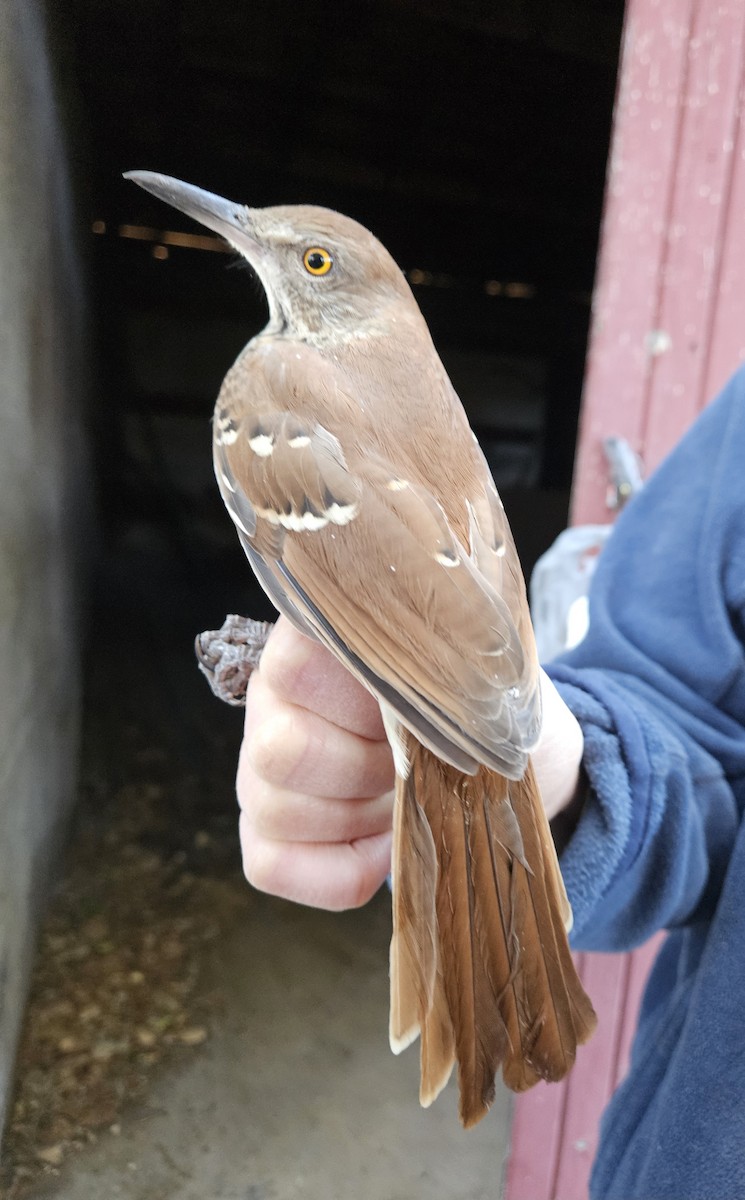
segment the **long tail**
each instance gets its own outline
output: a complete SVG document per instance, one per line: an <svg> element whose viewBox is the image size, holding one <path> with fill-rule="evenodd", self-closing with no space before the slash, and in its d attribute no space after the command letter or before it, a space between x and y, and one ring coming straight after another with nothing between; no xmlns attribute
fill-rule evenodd
<svg viewBox="0 0 745 1200"><path fill-rule="evenodd" d="M540 1079L559 1081L573 1065L577 1045L587 1040L595 1028L596 1016L574 969L566 936L572 918L536 781L530 765L522 781L512 782L483 767L475 777L461 774L404 733L410 767L407 778L397 778L393 865L394 926L391 947L391 1046L397 1053L421 1033L421 1103L428 1106L447 1083L454 1061L458 1063L461 1120L467 1128L480 1120L494 1100L496 1074L501 1064L505 1084L516 1092L528 1089Z"/></svg>

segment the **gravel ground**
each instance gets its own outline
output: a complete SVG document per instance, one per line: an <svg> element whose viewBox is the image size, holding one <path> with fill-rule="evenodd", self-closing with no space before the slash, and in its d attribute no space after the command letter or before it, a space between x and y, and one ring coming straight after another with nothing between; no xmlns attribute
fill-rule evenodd
<svg viewBox="0 0 745 1200"><path fill-rule="evenodd" d="M179 577L161 543L144 539L119 564L94 612L80 802L62 876L52 895L38 951L0 1177L3 1200L301 1200L491 1200L500 1194L509 1115L508 1095L500 1091L490 1116L466 1135L458 1125L454 1084L428 1112L419 1109L417 1048L395 1059L387 1043L389 896L384 892L362 910L341 915L316 912L256 894L240 872L233 783L242 714L214 701L193 660L192 643L198 629L216 627L240 599L194 595L192 569Z"/></svg>

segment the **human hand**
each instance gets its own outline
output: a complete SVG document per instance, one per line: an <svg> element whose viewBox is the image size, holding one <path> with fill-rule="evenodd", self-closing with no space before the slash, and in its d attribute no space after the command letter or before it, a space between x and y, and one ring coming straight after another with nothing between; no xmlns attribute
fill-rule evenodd
<svg viewBox="0 0 745 1200"><path fill-rule="evenodd" d="M390 867L393 765L377 702L326 649L299 634L290 623L281 617L267 642L258 670L251 676L246 705L246 730L241 751L237 784L244 869L249 882L261 890L316 907L339 910L362 905L379 889ZM549 819L570 805L577 787L583 744L581 728L546 674L542 671L543 729L532 759Z"/></svg>
<svg viewBox="0 0 745 1200"><path fill-rule="evenodd" d="M380 888L390 868L394 768L377 702L326 649L297 632L290 622L280 617L264 649L258 670L252 674L246 700L246 723L236 786L241 809L240 830L244 869L249 882L261 890L316 907L339 910L362 905Z"/></svg>

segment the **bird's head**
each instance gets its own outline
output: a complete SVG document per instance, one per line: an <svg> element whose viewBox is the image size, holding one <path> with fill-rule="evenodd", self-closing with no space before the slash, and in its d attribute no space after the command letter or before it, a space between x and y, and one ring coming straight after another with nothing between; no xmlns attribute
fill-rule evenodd
<svg viewBox="0 0 745 1200"><path fill-rule="evenodd" d="M390 254L370 232L353 220L331 210L314 206L282 206L252 209L167 176L147 171L132 171L124 176L222 236L247 260L264 286L269 306L271 331L305 339L322 340L364 335L386 325L393 303L416 306L408 284Z"/></svg>

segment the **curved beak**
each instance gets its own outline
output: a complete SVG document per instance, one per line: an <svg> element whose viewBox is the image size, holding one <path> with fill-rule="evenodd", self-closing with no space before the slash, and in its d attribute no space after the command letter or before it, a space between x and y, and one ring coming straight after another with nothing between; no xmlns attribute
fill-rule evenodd
<svg viewBox="0 0 745 1200"><path fill-rule="evenodd" d="M254 260L262 248L253 235L250 209L195 186L166 175L149 171L130 171L124 173L124 178L133 181L147 191L186 214L223 237L240 252Z"/></svg>

